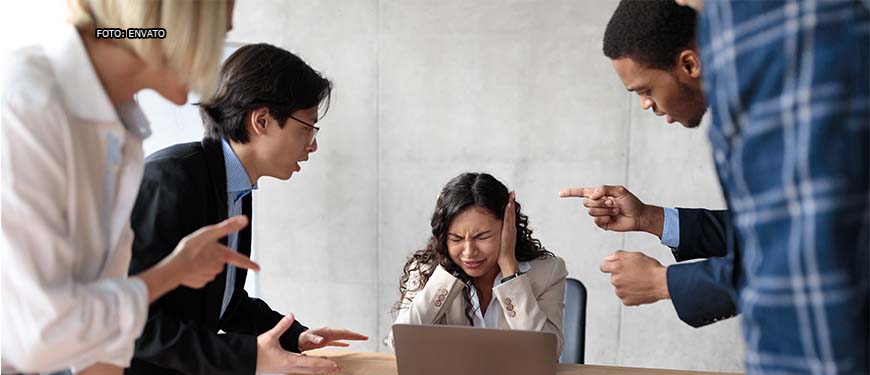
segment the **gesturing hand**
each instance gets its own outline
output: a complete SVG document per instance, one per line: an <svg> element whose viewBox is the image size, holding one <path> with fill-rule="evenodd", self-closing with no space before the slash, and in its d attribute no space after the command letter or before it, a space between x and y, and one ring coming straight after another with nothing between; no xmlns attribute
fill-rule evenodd
<svg viewBox="0 0 870 375"><path fill-rule="evenodd" d="M333 372L338 370L338 365L334 362L325 358L311 357L289 352L283 349L280 344L280 338L283 334L294 322L294 314L288 314L270 330L257 337L257 360L256 373L284 373L317 374Z"/></svg>
<svg viewBox="0 0 870 375"><path fill-rule="evenodd" d="M218 242L222 238L247 226L248 221L246 216L236 216L217 224L206 226L183 238L176 247L172 254L167 258L168 266L174 270L174 275L179 278L181 285L193 288L200 288L215 278L223 269L226 262L237 267L259 271L259 265L252 261L248 257L234 251Z"/></svg>
<svg viewBox="0 0 870 375"><path fill-rule="evenodd" d="M667 283L667 268L655 259L638 252L628 252L620 250L604 258L600 268L601 272L611 274L611 284L615 287L615 292L625 306L632 306L653 303L662 299L669 299L669 294Z"/></svg>
<svg viewBox="0 0 870 375"><path fill-rule="evenodd" d="M301 350L305 351L320 348L327 346L348 347L349 344L339 340L345 340L364 341L369 340L367 336L351 331L344 329L339 329L327 327L320 327L322 328L310 329L305 331L299 336L298 345Z"/></svg>

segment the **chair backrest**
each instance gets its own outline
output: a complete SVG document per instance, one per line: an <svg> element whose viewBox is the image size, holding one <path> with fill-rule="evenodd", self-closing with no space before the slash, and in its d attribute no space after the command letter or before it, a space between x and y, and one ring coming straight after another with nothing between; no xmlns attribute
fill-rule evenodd
<svg viewBox="0 0 870 375"><path fill-rule="evenodd" d="M587 291L583 283L576 279L571 278L567 278L566 283L565 306L563 328L564 341L563 350L560 360L561 363L569 363L584 364L585 341Z"/></svg>

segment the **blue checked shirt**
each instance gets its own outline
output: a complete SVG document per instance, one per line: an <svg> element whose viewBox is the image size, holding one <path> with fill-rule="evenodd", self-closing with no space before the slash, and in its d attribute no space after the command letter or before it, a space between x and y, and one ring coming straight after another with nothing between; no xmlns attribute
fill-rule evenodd
<svg viewBox="0 0 870 375"><path fill-rule="evenodd" d="M704 91L713 116L709 135L721 184L734 220L739 253L729 250L734 258L746 347L746 371L751 374L868 374L869 309L868 304L868 274L870 270L870 188L870 52L870 13L864 1L752 1L730 2L708 0L700 17L698 40L704 63Z"/></svg>
<svg viewBox="0 0 870 375"><path fill-rule="evenodd" d="M252 186L248 175L238 158L226 140L221 140L227 180L227 190L228 218L243 214L242 202L242 198L251 193L252 190L257 188L256 183ZM227 263L227 271L226 284L221 306L220 317L222 317L233 295L236 277L236 267ZM235 251L238 251L238 232L234 232L229 235L227 239L228 247Z"/></svg>

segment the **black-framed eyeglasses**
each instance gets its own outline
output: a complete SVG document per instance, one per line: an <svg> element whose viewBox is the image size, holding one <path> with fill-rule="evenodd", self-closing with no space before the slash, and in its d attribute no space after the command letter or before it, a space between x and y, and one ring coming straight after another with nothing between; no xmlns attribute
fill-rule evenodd
<svg viewBox="0 0 870 375"><path fill-rule="evenodd" d="M299 119L291 115L288 116L288 117L312 129L312 132L307 144L312 145L313 144L320 129L319 127L315 126L314 125L307 122Z"/></svg>

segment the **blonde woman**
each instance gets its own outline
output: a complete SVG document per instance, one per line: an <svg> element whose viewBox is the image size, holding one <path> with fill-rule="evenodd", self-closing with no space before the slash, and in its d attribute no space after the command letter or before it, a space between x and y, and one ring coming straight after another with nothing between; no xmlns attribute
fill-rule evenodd
<svg viewBox="0 0 870 375"><path fill-rule="evenodd" d="M87 368L117 373L130 362L134 341L143 330L149 303L178 286L202 287L223 269L225 263L256 270L257 264L219 244L219 239L246 226L246 218L238 217L201 229L185 238L165 260L133 277L127 277L133 236L128 219L138 190L143 167L142 140L149 135L149 125L134 100L134 94L148 87L174 103L184 104L190 88L207 96L213 84L223 43L234 5L225 1L170 1L78 0L71 4L72 23L56 31L50 42L18 51L4 63L2 102L2 256L2 372L48 372L67 369L77 372ZM165 28L166 39L96 39L96 28Z"/></svg>

